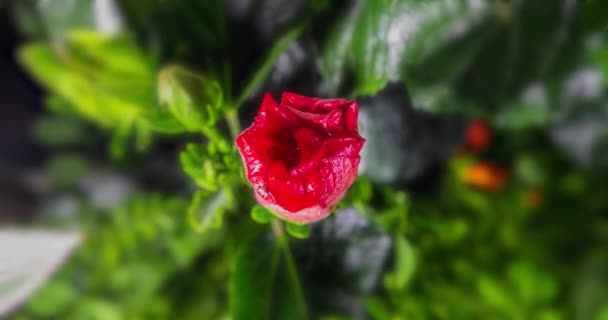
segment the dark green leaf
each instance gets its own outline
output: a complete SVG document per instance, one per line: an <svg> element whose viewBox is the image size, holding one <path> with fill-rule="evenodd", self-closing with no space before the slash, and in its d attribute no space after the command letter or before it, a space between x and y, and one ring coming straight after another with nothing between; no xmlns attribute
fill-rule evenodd
<svg viewBox="0 0 608 320"><path fill-rule="evenodd" d="M452 41L470 28L476 26L488 12L488 7L485 3L465 0L457 1L437 1L431 2L384 0L374 0L370 1L358 1L330 33L322 58L323 72L336 91L346 64L357 78L356 90L357 94L374 94L385 86L387 82L399 78L401 67L405 66L405 79L409 77L409 67L418 65L422 60L427 59L437 50L443 49L441 43ZM464 53L476 47L476 42L465 47ZM450 67L459 68L461 63L452 63ZM469 57L468 53L461 58Z"/></svg>
<svg viewBox="0 0 608 320"><path fill-rule="evenodd" d="M594 319L594 316L599 315L602 308L605 308L605 303L608 298L608 276L605 271L608 267L608 259L604 249L592 251L586 256L579 272L577 272L576 283L573 293L573 305L574 313L578 319Z"/></svg>
<svg viewBox="0 0 608 320"><path fill-rule="evenodd" d="M117 0L118 7L134 33L139 35L143 43L152 48L164 59L174 61L186 61L191 64L204 65L206 70L210 69L217 73L222 70L222 63L225 59L225 49L227 40L226 33L226 15L224 11L225 1L216 0L198 1L186 0L170 1Z"/></svg>
<svg viewBox="0 0 608 320"><path fill-rule="evenodd" d="M370 298L365 300L365 304L367 311L371 316L375 320L391 320L391 314L389 308L383 300L378 298Z"/></svg>
<svg viewBox="0 0 608 320"><path fill-rule="evenodd" d="M579 15L582 25L588 30L603 30L605 31L608 27L608 4L606 1L598 0L588 0L582 2L582 7L581 11Z"/></svg>
<svg viewBox="0 0 608 320"><path fill-rule="evenodd" d="M390 252L391 238L370 220L361 215L353 207L339 210L329 218L311 225L311 236L305 241L294 243L295 262L299 266L306 266L302 271L303 283L307 292L315 293L308 296L314 312L312 317L322 314L334 314L347 315L352 318L363 317L365 313L363 299L379 287L379 283Z"/></svg>
<svg viewBox="0 0 608 320"><path fill-rule="evenodd" d="M373 97L361 97L357 98L360 105L361 134L367 141L361 153L361 174L369 177L372 181L380 183L395 183L414 180L418 178L425 180L427 185L432 185L432 179L437 172L437 167L443 164L453 153L462 142L466 123L462 117L450 115L435 115L413 109L404 85L400 83L392 83Z"/></svg>
<svg viewBox="0 0 608 320"><path fill-rule="evenodd" d="M275 240L264 237L260 237L247 242L239 249L234 258L232 277L230 281L230 294L232 315L234 319L306 319L306 307L304 303L296 267L291 259L290 251L284 247L289 245L286 238L282 238Z"/></svg>

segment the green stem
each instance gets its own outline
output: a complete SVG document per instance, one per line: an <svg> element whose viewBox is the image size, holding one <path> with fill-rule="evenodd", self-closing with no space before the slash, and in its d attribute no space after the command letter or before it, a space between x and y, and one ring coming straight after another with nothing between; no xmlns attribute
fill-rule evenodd
<svg viewBox="0 0 608 320"><path fill-rule="evenodd" d="M231 105L232 103L232 89L231 70L230 65L228 62L224 62L223 73L223 75L224 97L228 100L228 104Z"/></svg>
<svg viewBox="0 0 608 320"><path fill-rule="evenodd" d="M238 117L238 113L236 109L233 109L228 112L226 116L226 120L232 137L234 140L240 134L241 130L240 122L239 121Z"/></svg>
<svg viewBox="0 0 608 320"><path fill-rule="evenodd" d="M290 43L299 37L305 29L304 24L300 24L290 30L277 40L275 44L271 49L261 65L253 75L237 100L233 108L238 109L245 101L248 98L260 87L272 69L280 55L286 50Z"/></svg>
<svg viewBox="0 0 608 320"><path fill-rule="evenodd" d="M274 233L278 243L282 250L285 257L288 275L293 283L297 302L298 308L303 319L308 319L305 300L303 290L298 274L290 247L289 243L288 238L285 233L283 223L277 219L272 220L272 229Z"/></svg>

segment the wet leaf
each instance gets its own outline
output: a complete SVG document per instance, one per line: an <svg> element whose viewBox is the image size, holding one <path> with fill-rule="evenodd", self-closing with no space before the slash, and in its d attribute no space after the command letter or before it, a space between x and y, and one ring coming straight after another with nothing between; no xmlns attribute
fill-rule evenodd
<svg viewBox="0 0 608 320"><path fill-rule="evenodd" d="M438 1L430 2L383 0L357 1L344 15L339 23L331 30L322 55L323 73L336 90L345 71L350 70L356 77L356 93L361 94L374 94L383 88L387 82L397 80L401 75L400 70L405 66L405 78L408 78L408 66L416 66L421 60L429 58L435 51L442 48L441 44L452 41L470 28L481 22L488 11L488 6L481 2L464 0L460 1ZM457 63L449 66L459 67Z"/></svg>
<svg viewBox="0 0 608 320"><path fill-rule="evenodd" d="M367 141L362 151L362 159L360 167L361 174L367 176L374 181L381 183L394 183L412 180L434 170L451 156L464 137L464 131L466 123L462 117L445 115L433 115L413 109L405 88L402 83L392 83L375 96L358 98L360 109L361 134Z"/></svg>
<svg viewBox="0 0 608 320"><path fill-rule="evenodd" d="M340 209L329 218L315 224L311 225L311 236L304 242L295 243L294 252L296 264L302 267L301 272L306 291L316 293L309 297L310 303L313 307L313 315L331 313L349 315L355 317L365 314L363 299L376 290L389 255L392 239L371 221L360 214L355 208Z"/></svg>

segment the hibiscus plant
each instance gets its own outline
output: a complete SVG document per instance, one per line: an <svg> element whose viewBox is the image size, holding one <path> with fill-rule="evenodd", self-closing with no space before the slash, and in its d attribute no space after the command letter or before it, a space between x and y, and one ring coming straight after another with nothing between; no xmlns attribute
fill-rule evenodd
<svg viewBox="0 0 608 320"><path fill-rule="evenodd" d="M68 197L72 214L65 214L66 206L42 205L36 223L59 229L77 226L83 241L64 265L11 315L16 319L541 319L608 319L608 148L608 7L601 1L355 0L351 1L305 0L183 0L161 1L129 0L9 0L14 22L27 40L15 51L17 61L43 91L46 111L33 127L34 137L51 151L46 166L51 185L42 202Z"/></svg>

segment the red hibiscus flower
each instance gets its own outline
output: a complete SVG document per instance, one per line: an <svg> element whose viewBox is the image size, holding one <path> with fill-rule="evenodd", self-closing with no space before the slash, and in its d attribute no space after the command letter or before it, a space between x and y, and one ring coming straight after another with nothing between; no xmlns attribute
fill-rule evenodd
<svg viewBox="0 0 608 320"><path fill-rule="evenodd" d="M260 110L252 125L236 138L236 142L244 164L247 179L252 184L256 200L262 205L283 219L297 223L310 223L327 217L355 180L360 160L359 153L365 141L358 133L358 126L357 122L358 108L357 102L343 99L321 99L285 92L279 105L268 93L264 97Z"/></svg>

